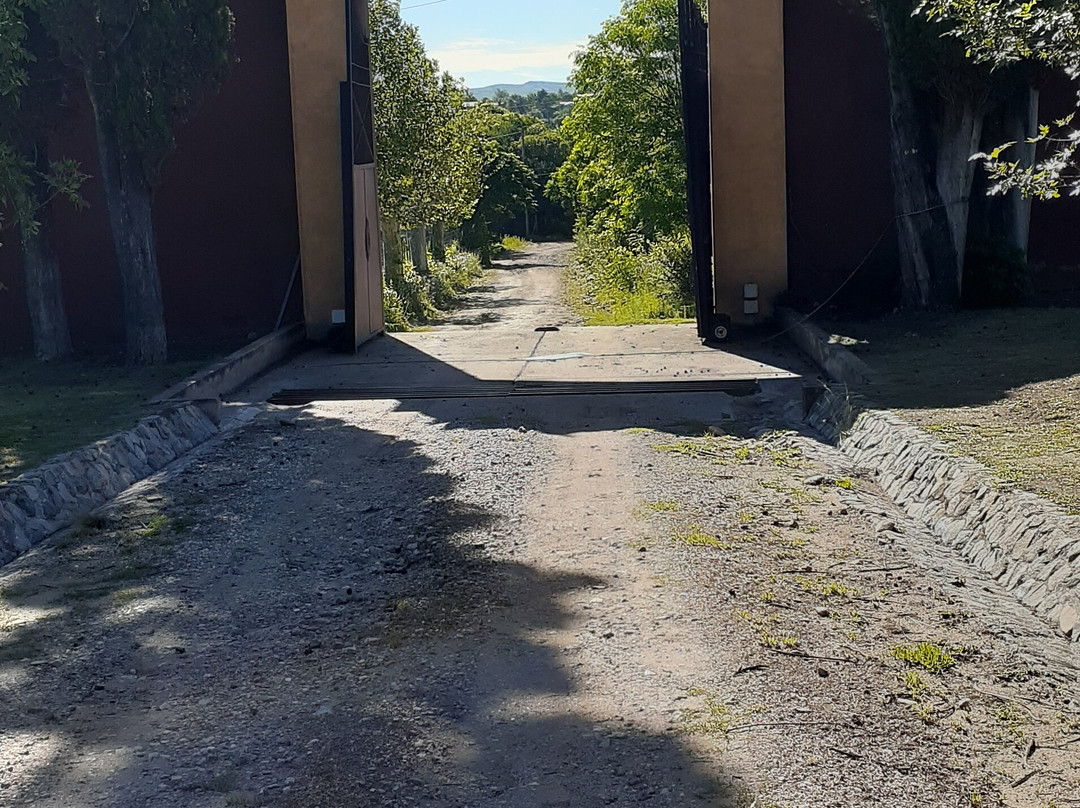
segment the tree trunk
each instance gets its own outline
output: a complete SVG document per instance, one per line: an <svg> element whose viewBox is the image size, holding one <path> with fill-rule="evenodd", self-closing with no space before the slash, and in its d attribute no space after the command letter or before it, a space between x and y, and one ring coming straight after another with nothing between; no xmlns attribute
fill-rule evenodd
<svg viewBox="0 0 1080 808"><path fill-rule="evenodd" d="M421 275L426 276L430 274L430 270L428 258L427 229L426 225L419 225L410 231L410 254L413 265L417 272Z"/></svg>
<svg viewBox="0 0 1080 808"><path fill-rule="evenodd" d="M36 233L22 232L21 251L27 304L29 309L36 358L42 361L50 361L69 356L73 351L63 299L59 263L52 240L52 215L50 205L47 201L37 212L38 229ZM49 168L45 143L37 149L37 169L43 175ZM47 188L35 187L35 195L38 200L48 199ZM36 180L38 186L44 186L44 179Z"/></svg>
<svg viewBox="0 0 1080 808"><path fill-rule="evenodd" d="M167 359L167 345L162 294L151 211L152 189L140 158L124 153L112 121L105 119L95 96L95 81L87 73L86 84L95 116L102 183L121 283L126 341L126 356L129 364L145 365L161 363Z"/></svg>
<svg viewBox="0 0 1080 808"><path fill-rule="evenodd" d="M1035 163L1036 145L1026 141L1038 135L1039 91L1034 87L1026 87L1014 99L1010 99L1006 104L1004 115L1004 142L1015 142L1015 157L1021 166L1030 167ZM1023 197L1019 190L1013 189L1004 198L1004 235L1009 244L1023 252L1025 256L1028 254L1032 200Z"/></svg>
<svg viewBox="0 0 1080 808"><path fill-rule="evenodd" d="M445 223L440 221L435 223L432 228L432 256L436 261L443 262L446 260L446 246Z"/></svg>
<svg viewBox="0 0 1080 808"><path fill-rule="evenodd" d="M979 151L985 111L971 99L958 102L946 100L938 139L936 181L938 190L945 208L955 259L956 287L962 296L962 282L970 209L970 198L976 165L970 158Z"/></svg>
<svg viewBox="0 0 1080 808"><path fill-rule="evenodd" d="M404 260L402 248L402 240L400 224L397 220L389 217L383 217L381 221L384 235L384 249L387 284L391 286L400 292L404 283Z"/></svg>
<svg viewBox="0 0 1080 808"><path fill-rule="evenodd" d="M924 309L955 306L959 301L959 288L956 269L958 261L952 238L949 220L934 182L933 149L927 134L925 103L921 107L914 88L903 70L888 15L881 15L881 22L886 44L890 90L890 125L891 165L894 187L901 265L903 307Z"/></svg>

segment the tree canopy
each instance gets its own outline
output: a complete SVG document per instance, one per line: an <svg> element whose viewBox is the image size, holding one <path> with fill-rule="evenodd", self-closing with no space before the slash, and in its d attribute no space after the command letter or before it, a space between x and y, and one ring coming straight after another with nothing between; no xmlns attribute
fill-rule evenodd
<svg viewBox="0 0 1080 808"><path fill-rule="evenodd" d="M580 223L594 224L624 238L634 234L649 240L686 224L686 181L676 0L634 0L625 4L620 14L606 22L603 27L576 56L571 80L579 95L575 105L560 128L570 147L569 157L552 179L553 189L572 207Z"/></svg>
<svg viewBox="0 0 1080 808"><path fill-rule="evenodd" d="M417 28L401 20L398 3L391 0L373 0L370 7L372 45L371 49L376 137L379 166L380 200L384 217L409 228L440 222L455 226L470 216L479 194L481 153L473 122L465 114L466 91L454 77L439 71L438 64L427 56Z"/></svg>

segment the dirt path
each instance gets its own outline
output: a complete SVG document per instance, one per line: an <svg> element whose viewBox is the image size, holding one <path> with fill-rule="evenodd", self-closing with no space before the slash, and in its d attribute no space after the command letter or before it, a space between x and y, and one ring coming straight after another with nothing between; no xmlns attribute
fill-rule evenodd
<svg viewBox="0 0 1080 808"><path fill-rule="evenodd" d="M509 254L497 260L484 284L469 293L459 306L442 321L442 327L479 326L532 329L536 327L580 324L580 320L562 303L562 276L573 248L573 243L551 242L531 244L521 252Z"/></svg>
<svg viewBox="0 0 1080 808"><path fill-rule="evenodd" d="M1079 792L1080 715L1076 654L989 580L950 558L889 506L865 474L807 435L769 429L800 426L787 402L698 394L318 404L299 410L269 410L128 493L77 528L0 571L0 803L46 808L436 806L467 808L567 806L1062 806ZM551 313L541 294L505 291Z"/></svg>

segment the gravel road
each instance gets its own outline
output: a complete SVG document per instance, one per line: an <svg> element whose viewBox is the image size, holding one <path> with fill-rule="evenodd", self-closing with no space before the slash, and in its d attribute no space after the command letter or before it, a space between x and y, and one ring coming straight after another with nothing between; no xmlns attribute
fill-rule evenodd
<svg viewBox="0 0 1080 808"><path fill-rule="evenodd" d="M523 252L507 254L494 262L495 266L481 285L468 294L456 309L449 313L441 323L442 327L487 327L532 329L539 326L579 325L582 321L562 303L562 277L564 268L571 259L572 243L558 242L530 244Z"/></svg>
<svg viewBox="0 0 1080 808"><path fill-rule="evenodd" d="M952 560L894 511L868 477L804 432L789 402L701 394L600 398L322 403L296 410L271 408L132 490L80 525L0 571L0 804L48 808L406 806L888 806L1062 805L1079 794L1080 698L1076 691L1076 654L986 579Z"/></svg>

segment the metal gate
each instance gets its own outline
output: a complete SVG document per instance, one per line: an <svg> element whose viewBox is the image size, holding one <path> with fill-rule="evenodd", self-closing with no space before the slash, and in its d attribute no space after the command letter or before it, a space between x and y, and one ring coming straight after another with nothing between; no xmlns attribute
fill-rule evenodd
<svg viewBox="0 0 1080 808"><path fill-rule="evenodd" d="M344 239L344 266L347 338L349 347L353 350L384 329L381 245L378 204L370 51L368 0L345 0L348 65L348 79L341 83L341 130Z"/></svg>
<svg viewBox="0 0 1080 808"><path fill-rule="evenodd" d="M690 231L693 250L695 304L698 335L707 343L722 341L729 336L731 318L716 311L713 263L711 179L709 59L708 28L696 0L678 0L679 32L683 97L683 115L687 169L687 191Z"/></svg>

